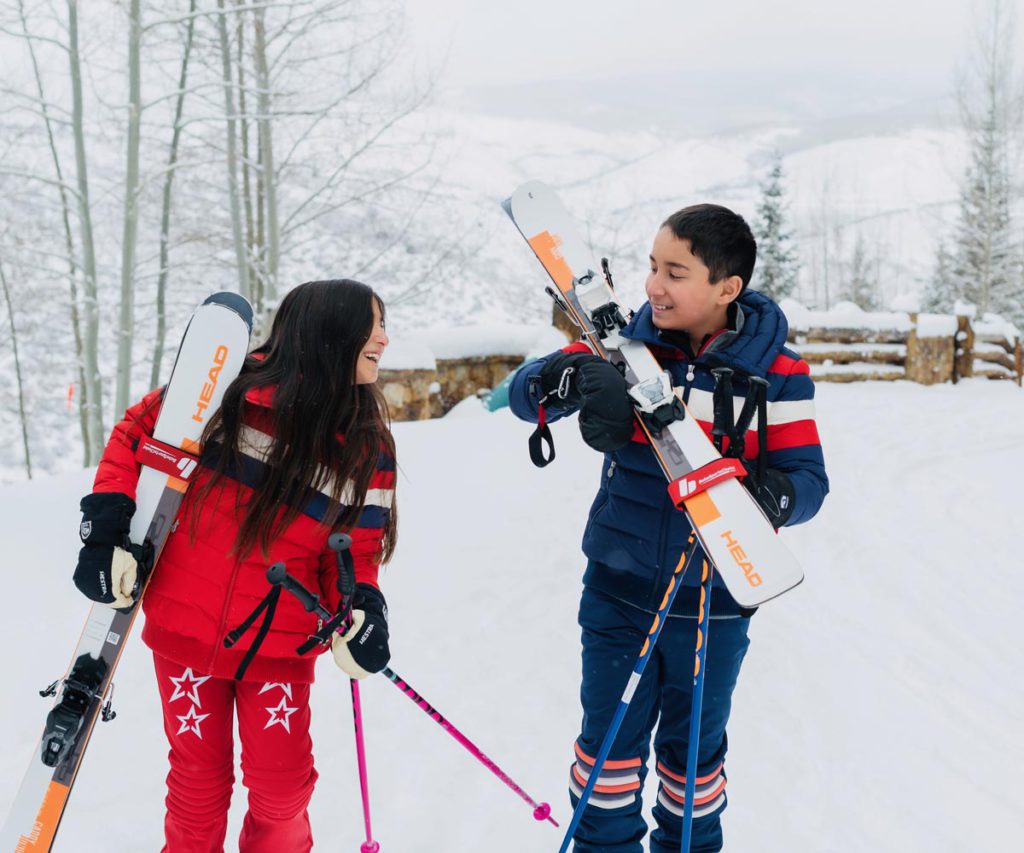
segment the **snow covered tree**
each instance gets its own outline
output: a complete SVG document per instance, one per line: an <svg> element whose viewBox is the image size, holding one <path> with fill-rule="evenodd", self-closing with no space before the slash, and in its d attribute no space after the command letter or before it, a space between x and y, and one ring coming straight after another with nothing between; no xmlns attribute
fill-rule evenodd
<svg viewBox="0 0 1024 853"><path fill-rule="evenodd" d="M786 227L786 211L781 154L776 150L772 156L772 164L766 181L761 188L761 196L753 229L758 246L758 258L751 286L773 299L777 300L793 294L796 289L799 265L790 234Z"/></svg>
<svg viewBox="0 0 1024 853"><path fill-rule="evenodd" d="M969 146L969 159L960 193L960 208L951 266L951 276L955 285L955 296L975 304L981 313L992 311L1019 316L1024 312L1020 290L1021 273L1018 241L1011 211L1013 178L1011 165L1020 125L1020 106L1013 66L1013 15L1004 0L990 0L986 13L980 18L976 34L976 49L971 68L961 84L959 100L961 118Z"/></svg>
<svg viewBox="0 0 1024 853"><path fill-rule="evenodd" d="M850 259L843 264L843 276L840 292L840 299L854 303L866 311L874 311L879 309L879 280L877 259L869 251L867 242L863 234L858 233Z"/></svg>
<svg viewBox="0 0 1024 853"><path fill-rule="evenodd" d="M959 283L953 272L954 258L947 241L943 240L940 244L937 252L935 268L931 278L926 284L922 295L921 310L926 312L937 313L948 313L952 312L955 300L959 297Z"/></svg>

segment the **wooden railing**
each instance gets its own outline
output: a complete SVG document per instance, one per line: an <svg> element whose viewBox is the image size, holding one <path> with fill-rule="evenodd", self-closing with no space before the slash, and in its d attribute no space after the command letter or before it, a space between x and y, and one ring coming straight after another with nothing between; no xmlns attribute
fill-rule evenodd
<svg viewBox="0 0 1024 853"><path fill-rule="evenodd" d="M957 381L968 376L1015 380L1019 386L1024 376L1021 338L1010 332L1008 324L995 322L974 322L968 316L866 313L852 316L847 326L840 320L834 324L792 322L788 341L811 366L812 377L817 381L835 382L905 380L926 384Z"/></svg>

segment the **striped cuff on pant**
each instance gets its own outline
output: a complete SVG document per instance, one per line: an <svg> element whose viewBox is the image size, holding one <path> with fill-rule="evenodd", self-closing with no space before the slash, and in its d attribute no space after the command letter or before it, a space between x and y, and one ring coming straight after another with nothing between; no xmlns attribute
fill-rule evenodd
<svg viewBox="0 0 1024 853"><path fill-rule="evenodd" d="M709 815L725 806L726 797L725 790L727 781L721 761L714 770L706 775L697 777L695 789L693 816L697 818ZM683 818L684 811L686 780L685 776L670 771L663 763L658 761L656 771L660 780L658 802L672 814Z"/></svg>
<svg viewBox="0 0 1024 853"><path fill-rule="evenodd" d="M588 801L588 806L606 809L614 809L633 804L636 800L641 787L640 776L641 761L639 757L622 760L606 760ZM574 746L577 759L570 769L570 792L579 800L593 770L595 759L582 751L577 742Z"/></svg>

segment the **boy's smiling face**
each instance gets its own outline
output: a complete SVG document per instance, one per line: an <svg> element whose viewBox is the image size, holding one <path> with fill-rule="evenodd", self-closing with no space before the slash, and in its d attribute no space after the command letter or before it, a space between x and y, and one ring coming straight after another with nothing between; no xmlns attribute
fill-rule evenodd
<svg viewBox="0 0 1024 853"><path fill-rule="evenodd" d="M711 282L708 267L692 253L689 240L680 239L667 227L662 227L656 235L650 255L651 271L646 280L645 291L652 308L653 323L658 329L686 331L697 347L705 336L726 326L728 304L738 296L742 288L742 281L739 276L727 276L716 282Z"/></svg>

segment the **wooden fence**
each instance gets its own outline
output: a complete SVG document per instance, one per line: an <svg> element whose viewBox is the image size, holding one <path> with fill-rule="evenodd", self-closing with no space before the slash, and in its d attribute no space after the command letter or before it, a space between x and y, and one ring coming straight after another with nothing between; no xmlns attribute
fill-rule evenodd
<svg viewBox="0 0 1024 853"><path fill-rule="evenodd" d="M828 325L796 322L790 326L789 342L811 366L811 373L815 381L837 382L907 380L925 384L955 382L968 377L1014 380L1020 386L1024 375L1021 338L1004 323L975 322L967 316L902 314L865 314L851 317L849 325L833 322Z"/></svg>

